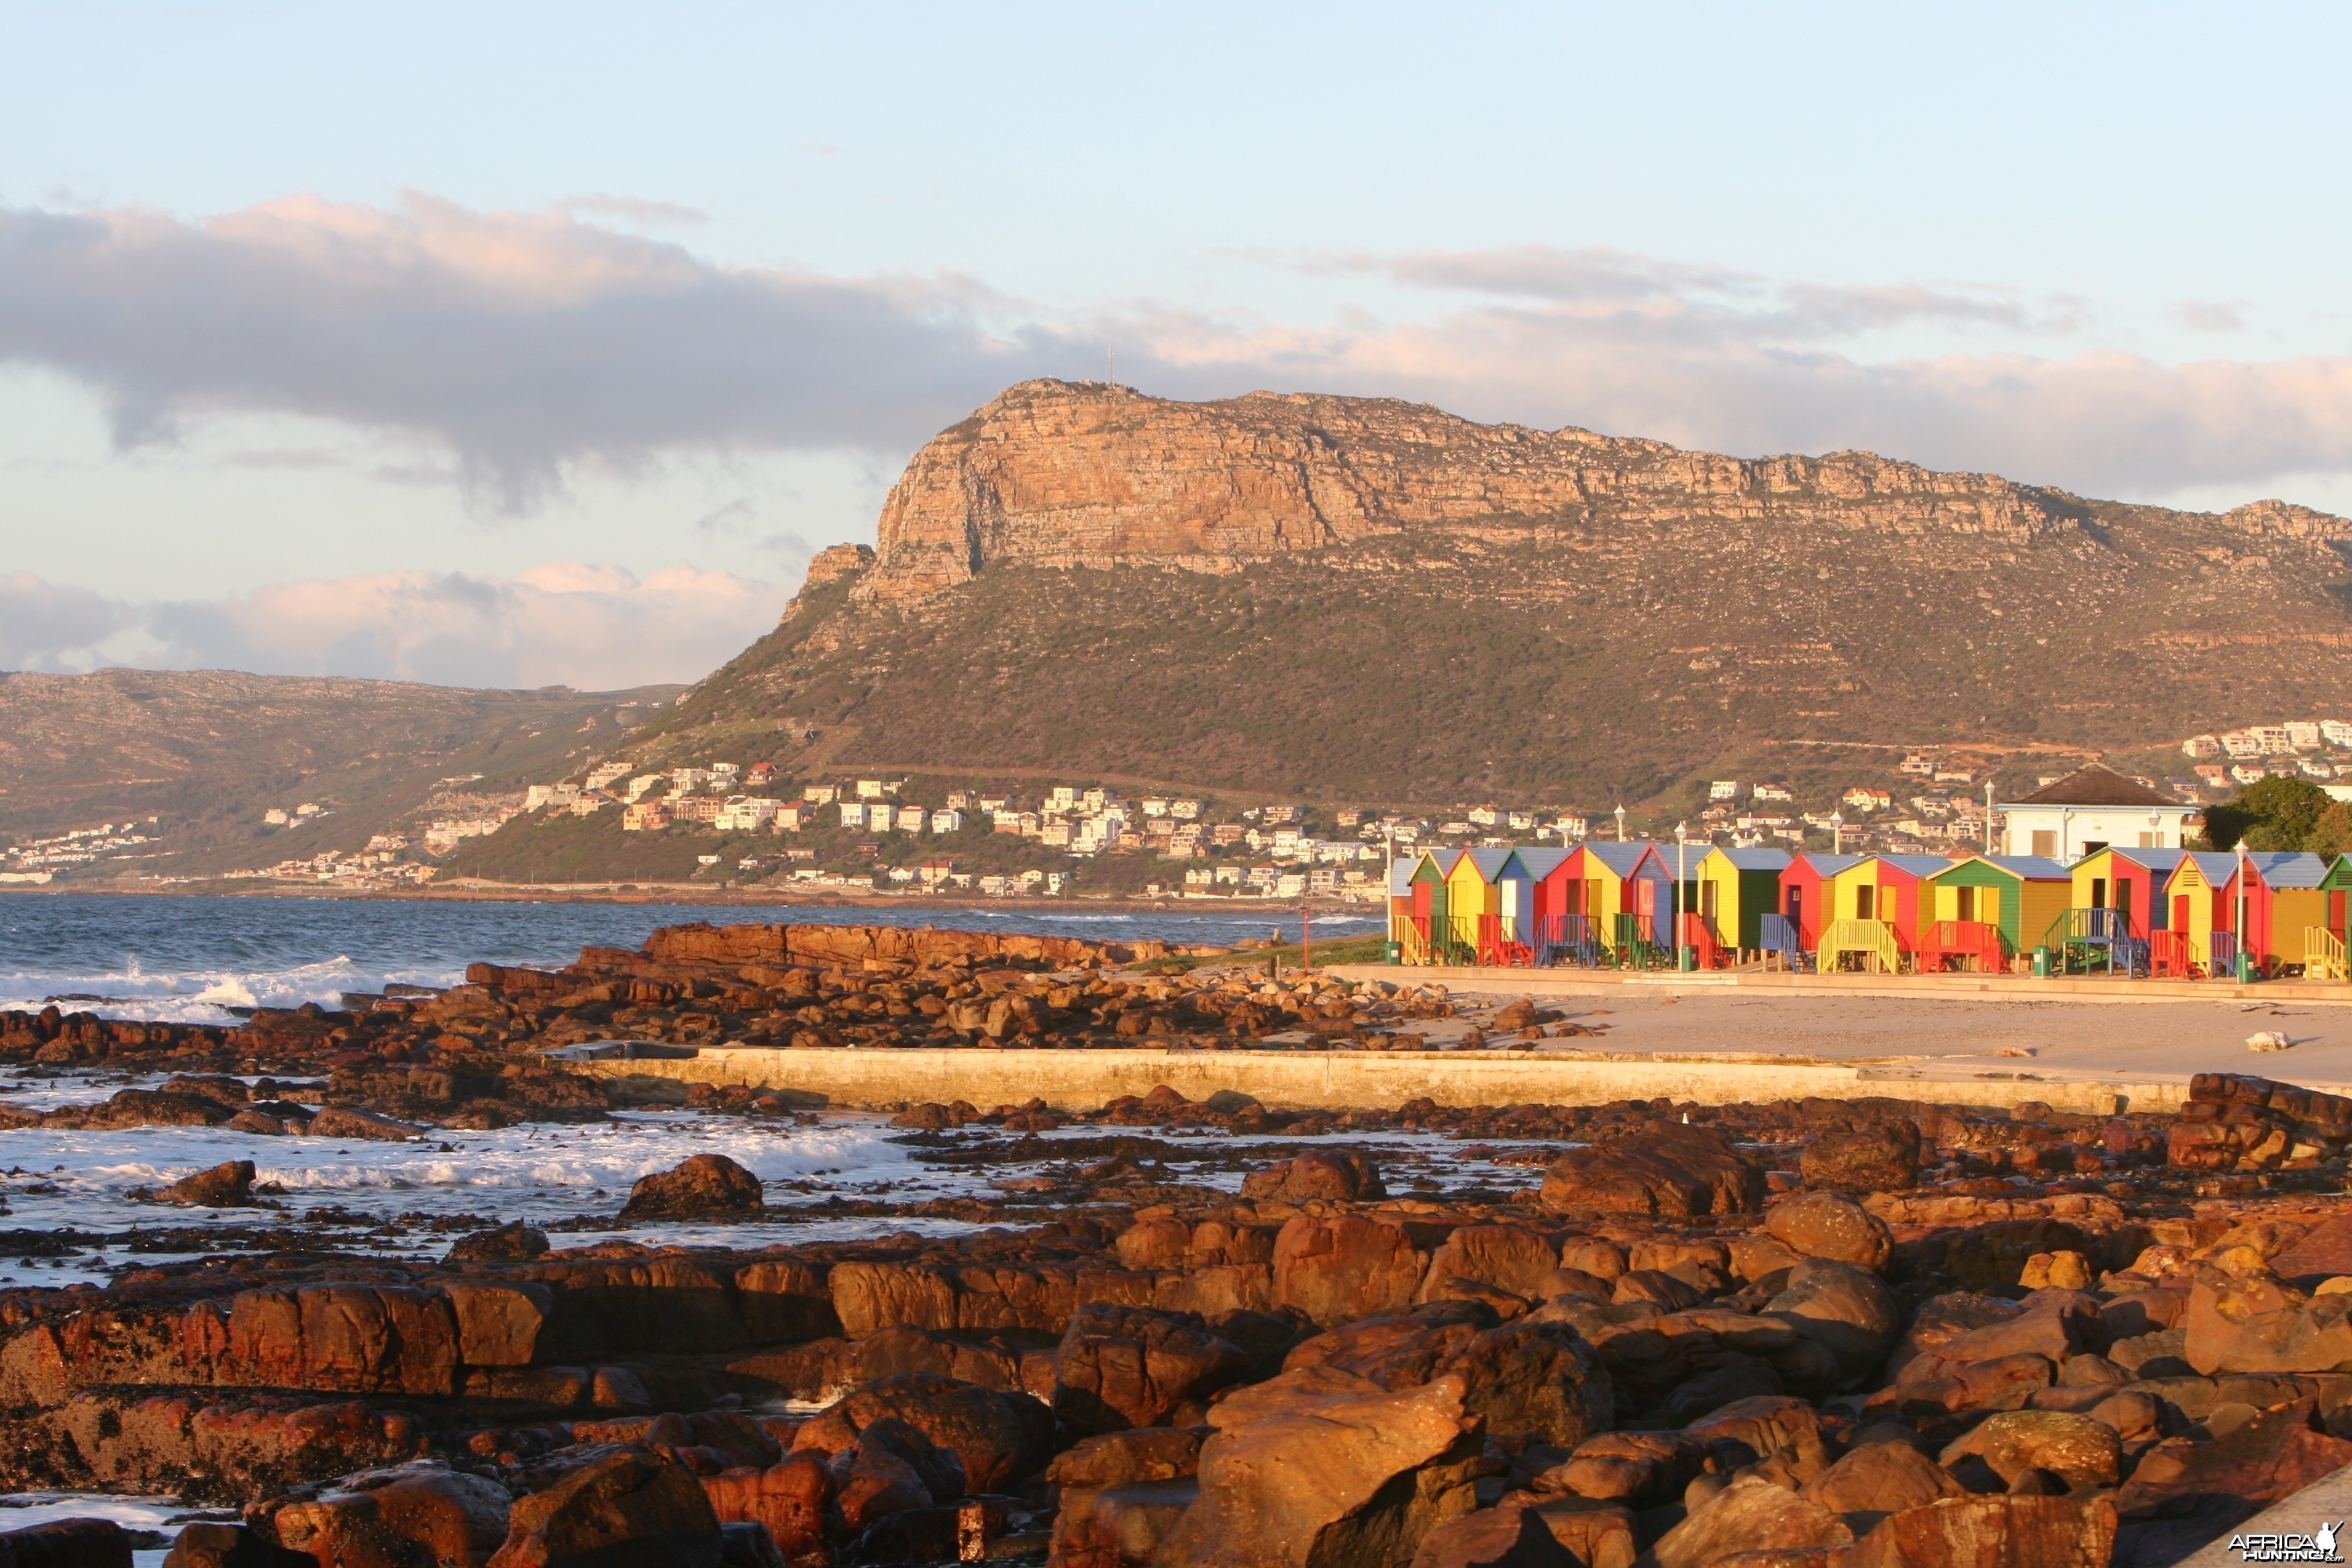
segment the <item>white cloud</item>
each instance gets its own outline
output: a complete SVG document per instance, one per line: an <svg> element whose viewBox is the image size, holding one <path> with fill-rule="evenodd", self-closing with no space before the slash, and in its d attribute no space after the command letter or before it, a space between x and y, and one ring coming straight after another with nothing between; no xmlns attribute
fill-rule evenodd
<svg viewBox="0 0 2352 1568"><path fill-rule="evenodd" d="M417 571L271 584L225 598L131 605L22 574L0 580L0 658L12 668L77 671L116 662L165 668L230 668L270 674L354 676L472 687L528 688L560 684L590 690L699 679L772 626L792 590L729 574L679 564L641 578L614 565L557 562L505 579Z"/></svg>
<svg viewBox="0 0 2352 1568"><path fill-rule="evenodd" d="M0 211L0 358L47 364L104 391L121 443L167 439L182 423L232 410L300 414L417 440L426 450L380 470L386 480L458 485L509 509L530 508L572 470L635 471L677 450L857 449L890 465L1007 383L1038 374L1091 375L1108 341L1132 383L1168 396L1224 396L1259 386L1420 398L1480 419L1579 426L1745 454L1857 447L2125 499L2352 471L2352 356L2165 363L2091 342L2084 301L1977 282L1821 283L1593 247L1523 246L1310 259L1306 270L1428 291L1435 315L1376 321L1335 298L1330 324L1262 321L1142 302L1057 312L1025 307L961 278L830 277L783 268L723 266L673 244L583 221L583 212L643 217L660 205L628 197L583 197L550 213L482 212L414 195L389 211L300 196L197 221L135 208ZM1854 343L1897 331L1965 351L1873 358ZM2182 306L2183 321L2226 331L2236 305Z"/></svg>

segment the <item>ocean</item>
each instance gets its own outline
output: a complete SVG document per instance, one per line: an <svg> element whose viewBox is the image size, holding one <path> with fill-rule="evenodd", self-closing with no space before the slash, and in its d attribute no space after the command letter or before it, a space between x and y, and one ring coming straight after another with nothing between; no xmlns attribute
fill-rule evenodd
<svg viewBox="0 0 2352 1568"><path fill-rule="evenodd" d="M176 897L68 894L0 895L0 1008L39 1008L53 998L72 997L59 1005L108 1016L192 1023L233 1023L232 1007L336 1005L340 993L376 991L389 982L443 987L458 982L468 962L553 966L572 961L584 944L636 948L654 928L696 921L879 924L1223 944L1281 931L1297 937L1298 909L1276 905L1247 910L1060 911L1028 904L1003 908L408 900L292 897ZM1362 935L1381 928L1377 911L1312 916L1314 931L1333 936Z"/></svg>

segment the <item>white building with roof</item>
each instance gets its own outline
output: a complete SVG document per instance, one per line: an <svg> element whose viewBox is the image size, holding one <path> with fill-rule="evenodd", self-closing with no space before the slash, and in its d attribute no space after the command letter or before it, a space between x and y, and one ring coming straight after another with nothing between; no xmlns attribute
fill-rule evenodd
<svg viewBox="0 0 2352 1568"><path fill-rule="evenodd" d="M1996 802L1995 811L2001 816L2003 854L2032 855L2066 864L2107 847L2180 848L2203 809L2093 763L2010 802Z"/></svg>

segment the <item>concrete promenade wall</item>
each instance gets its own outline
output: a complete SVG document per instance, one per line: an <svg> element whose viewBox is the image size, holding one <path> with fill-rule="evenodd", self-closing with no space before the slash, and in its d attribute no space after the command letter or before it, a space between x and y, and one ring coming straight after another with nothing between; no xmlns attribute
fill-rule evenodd
<svg viewBox="0 0 2352 1568"><path fill-rule="evenodd" d="M1748 970L1686 973L1569 968L1496 968L1373 964L1328 965L1317 971L1356 981L1376 979L1406 985L1435 981L1454 989L1533 995L1586 994L1616 990L1672 992L1702 989L1738 989L1770 994L2132 1003L2242 1000L2352 1005L2352 985L2329 982L2273 981L2244 984L2221 981L1943 973L1922 975L1850 973L1811 974Z"/></svg>
<svg viewBox="0 0 2352 1568"><path fill-rule="evenodd" d="M1224 1088L1244 1091L1276 1109L1390 1109L1420 1096L1454 1106L1524 1103L1592 1104L1622 1099L1667 1099L1713 1104L1815 1097L1846 1099L1883 1096L2003 1108L2032 1100L2079 1113L2173 1112L2187 1100L2188 1080L2112 1081L2087 1078L1975 1078L1817 1061L1665 1055L1614 1059L1554 1052L955 1048L718 1047L690 1058L585 1062L579 1070L772 1089L799 1104L867 1109L961 1099L987 1109L1039 1097L1056 1108L1086 1110L1164 1084L1195 1100Z"/></svg>

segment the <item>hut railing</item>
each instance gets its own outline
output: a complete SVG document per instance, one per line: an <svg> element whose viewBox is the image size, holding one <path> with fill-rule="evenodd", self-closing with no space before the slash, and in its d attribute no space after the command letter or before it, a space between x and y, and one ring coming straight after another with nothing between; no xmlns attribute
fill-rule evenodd
<svg viewBox="0 0 2352 1568"><path fill-rule="evenodd" d="M2149 973L2153 975L2175 978L2192 978L2197 976L2201 967L2195 942L2187 931L2161 930L2150 933L2147 942Z"/></svg>
<svg viewBox="0 0 2352 1568"><path fill-rule="evenodd" d="M1965 961L1978 973L1999 973L2005 966L2004 944L2000 928L1993 922L1953 920L1933 922L1919 948L1918 963L1922 972L1938 972L1955 969L1957 961Z"/></svg>
<svg viewBox="0 0 2352 1568"><path fill-rule="evenodd" d="M1837 968L1843 954L1853 952L1862 956L1864 967L1874 973L1895 973L1901 970L1901 947L1893 925L1879 920L1845 919L1832 922L1824 933L1816 958L1824 973Z"/></svg>
<svg viewBox="0 0 2352 1568"><path fill-rule="evenodd" d="M1526 967L1532 964L1534 957L1532 945L1520 941L1517 918L1496 913L1479 915L1476 942L1478 963L1486 967Z"/></svg>
<svg viewBox="0 0 2352 1568"><path fill-rule="evenodd" d="M2233 931L2216 930L2210 933L2210 960L2208 965L2208 977L2219 978L2231 976L2237 968L2239 947L2237 934Z"/></svg>
<svg viewBox="0 0 2352 1568"><path fill-rule="evenodd" d="M1681 914L1680 945L1693 949L1696 964L1700 969L1727 968L1731 960L1712 923L1702 912L1686 910Z"/></svg>
<svg viewBox="0 0 2352 1568"><path fill-rule="evenodd" d="M1772 956L1776 955L1788 972L1799 972L1810 967L1807 956L1801 947L1798 925L1794 920L1780 913L1764 913L1760 919L1759 939L1769 964Z"/></svg>
<svg viewBox="0 0 2352 1568"><path fill-rule="evenodd" d="M1655 918L1634 911L1619 911L1614 918L1611 946L1612 957L1617 966L1622 968L1653 968L1664 966L1669 958L1655 940Z"/></svg>
<svg viewBox="0 0 2352 1568"><path fill-rule="evenodd" d="M2061 973L2087 972L2102 967L2111 975L2119 966L2127 973L2144 973L2149 963L2147 942L2133 933L2127 910L2093 907L2065 909L2052 921L2043 937L2043 943L2057 955Z"/></svg>
<svg viewBox="0 0 2352 1568"><path fill-rule="evenodd" d="M1542 916L1538 923L1535 963L1546 966L1572 964L1583 967L1597 967L1602 961L1603 948L1591 916L1579 912L1555 912Z"/></svg>
<svg viewBox="0 0 2352 1568"><path fill-rule="evenodd" d="M2341 982L2352 980L2352 969L2347 969L2347 945L2344 940L2324 927L2306 927L2305 931L2305 974L2308 977L2315 977Z"/></svg>

